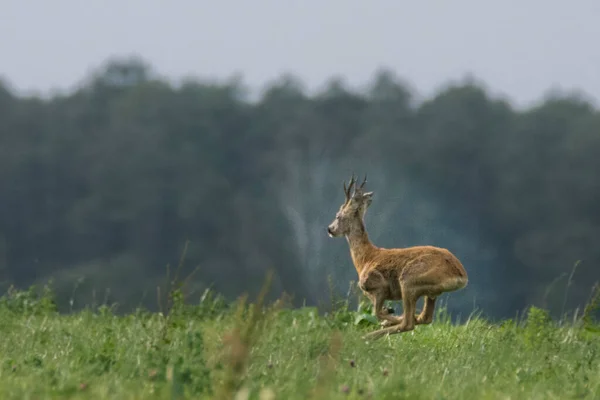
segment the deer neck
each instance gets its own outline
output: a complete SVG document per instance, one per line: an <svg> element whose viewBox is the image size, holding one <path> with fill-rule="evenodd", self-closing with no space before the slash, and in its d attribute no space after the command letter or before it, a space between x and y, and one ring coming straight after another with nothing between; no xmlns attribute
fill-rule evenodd
<svg viewBox="0 0 600 400"><path fill-rule="evenodd" d="M370 258L375 247L371 242L366 231L363 221L359 219L346 236L346 238L349 244L351 256L356 269L359 275L364 268L365 264Z"/></svg>

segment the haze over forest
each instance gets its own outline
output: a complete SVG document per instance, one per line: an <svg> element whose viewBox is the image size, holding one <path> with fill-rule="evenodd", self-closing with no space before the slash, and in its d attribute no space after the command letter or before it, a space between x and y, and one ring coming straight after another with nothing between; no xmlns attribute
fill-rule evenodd
<svg viewBox="0 0 600 400"><path fill-rule="evenodd" d="M45 99L12 91L9 80L0 85L0 282L4 291L11 283L20 287L53 279L63 310L73 297L75 308L105 300L118 302L123 310L142 304L156 309L156 286L164 284L167 264L175 268L185 244L189 240L183 276L199 266L189 285L195 299L208 285L230 298L257 292L269 267L275 270L273 297L284 291L293 294L297 305L329 302L328 275L341 296L356 277L345 240L328 238L325 230L343 200L342 181L352 174L368 174L368 188L376 193L365 222L373 243L387 247L433 244L451 249L463 262L471 278L468 288L447 297L449 310L468 314L476 307L492 317L511 316L529 304L547 306L556 314L587 302L593 283L599 280L600 184L596 174L600 167L600 111L582 95L556 92L543 98L539 104L523 110L489 93L482 82L467 79L448 86L421 102L413 89L391 71L382 69L375 73L364 91L353 89L333 77L320 92L308 95L299 76L276 76L257 100L249 101L243 80L185 80L180 84L166 81L144 59L119 57L97 67L76 90ZM565 298L567 279L578 259L578 265Z"/></svg>

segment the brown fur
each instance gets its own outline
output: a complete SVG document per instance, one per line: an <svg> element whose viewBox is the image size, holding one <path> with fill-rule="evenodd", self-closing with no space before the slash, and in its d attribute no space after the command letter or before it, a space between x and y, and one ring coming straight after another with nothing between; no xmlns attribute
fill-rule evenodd
<svg viewBox="0 0 600 400"><path fill-rule="evenodd" d="M413 330L416 324L428 324L432 322L436 298L445 292L455 291L464 288L468 282L467 274L461 262L447 249L431 246L419 246L404 248L380 248L371 243L364 225L364 217L367 209L371 203L373 192L363 193L363 188L366 182L366 177L360 187L356 187L354 193L350 196L350 191L356 182L353 175L348 189L344 182L345 201L327 230L331 237L345 236L349 244L351 256L359 278L359 287L372 302L375 315L386 328L370 333L367 338L376 339L385 335ZM388 314L383 305L386 300L403 300L403 314L399 317ZM420 315L415 315L416 303L420 297L424 297L424 307Z"/></svg>

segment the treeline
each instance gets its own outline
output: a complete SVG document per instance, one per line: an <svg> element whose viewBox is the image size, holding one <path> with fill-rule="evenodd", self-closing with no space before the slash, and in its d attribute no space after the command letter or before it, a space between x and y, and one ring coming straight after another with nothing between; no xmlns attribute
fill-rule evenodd
<svg viewBox="0 0 600 400"><path fill-rule="evenodd" d="M375 243L382 246L436 245L449 248L462 259L471 277L468 288L451 296L449 308L467 315L475 306L491 316L509 316L532 303L559 312L585 304L595 281L600 280L600 215L599 211L600 183L600 113L591 103L576 95L553 95L526 111L515 110L507 101L491 97L482 85L468 81L447 87L432 98L419 103L410 88L388 71L379 71L365 91L351 90L334 78L322 92L310 96L294 76L284 76L267 86L259 99L251 102L241 81L207 82L189 79L175 85L157 76L142 60L111 60L71 93L45 98L17 96L6 82L0 86L0 281L5 289L10 283L21 287L52 278L65 306L71 298L75 308L92 302L117 301L126 309L141 304L156 309L156 286L164 284L168 269L172 279L187 241L187 249L180 278L199 268L189 281L189 290L196 295L209 286L229 297L258 292L268 269L275 270L274 295L284 291L294 295L297 304L329 302L329 285L342 296L356 277L345 241L327 238L325 230L343 199L342 182L353 172L367 175L375 197L367 216L367 229Z"/></svg>

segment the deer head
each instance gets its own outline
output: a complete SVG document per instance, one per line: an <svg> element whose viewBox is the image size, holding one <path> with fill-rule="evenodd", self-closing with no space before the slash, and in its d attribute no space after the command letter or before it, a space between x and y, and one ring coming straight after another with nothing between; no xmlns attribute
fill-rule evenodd
<svg viewBox="0 0 600 400"><path fill-rule="evenodd" d="M328 226L327 231L330 237L335 237L344 236L350 233L354 227L359 226L363 219L367 208L371 205L373 192L364 192L364 186L367 180L366 174L361 186L356 186L357 182L353 173L349 185L346 186L345 180L343 184L345 199L332 223Z"/></svg>

